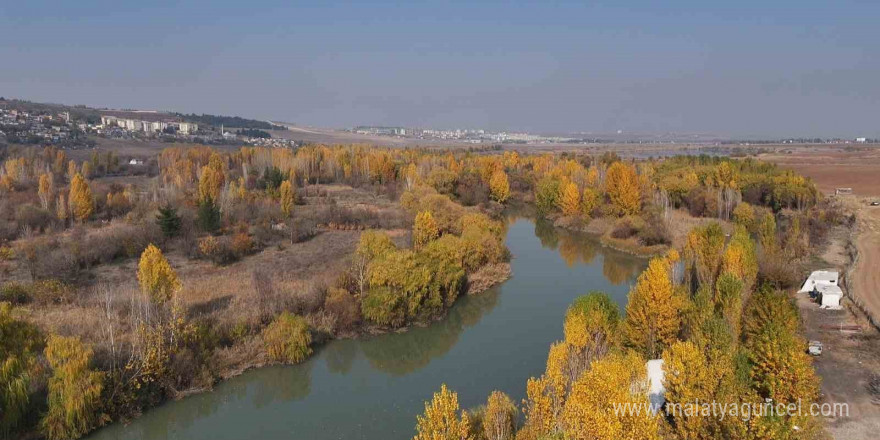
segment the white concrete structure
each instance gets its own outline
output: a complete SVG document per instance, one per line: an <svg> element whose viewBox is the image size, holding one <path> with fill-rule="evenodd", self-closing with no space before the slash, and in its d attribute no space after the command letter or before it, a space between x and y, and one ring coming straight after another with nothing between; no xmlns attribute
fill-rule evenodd
<svg viewBox="0 0 880 440"><path fill-rule="evenodd" d="M820 305L824 308L839 308L843 293L839 286L835 285L820 285L816 287L819 297Z"/></svg>
<svg viewBox="0 0 880 440"><path fill-rule="evenodd" d="M839 271L813 271L801 288L797 293L804 293L818 291L818 286L838 286L839 276Z"/></svg>
<svg viewBox="0 0 880 440"><path fill-rule="evenodd" d="M652 407L655 411L661 409L665 401L664 371L663 368L664 361L660 359L646 361L647 376L649 384L649 399Z"/></svg>

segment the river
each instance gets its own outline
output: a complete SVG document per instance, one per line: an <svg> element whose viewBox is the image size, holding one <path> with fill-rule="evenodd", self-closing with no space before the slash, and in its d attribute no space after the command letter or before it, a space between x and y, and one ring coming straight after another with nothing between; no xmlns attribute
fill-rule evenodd
<svg viewBox="0 0 880 440"><path fill-rule="evenodd" d="M90 435L89 440L216 439L408 439L413 436L416 416L424 410L424 402L445 383L458 394L463 409L483 404L491 390L501 389L519 403L524 396L527 378L542 374L551 342L561 339L564 312L573 299L594 289L606 292L623 308L629 288L646 265L646 261L602 247L590 237L553 228L546 222L510 217L505 240L512 253L512 279L479 295L460 298L444 319L426 327L359 340L341 340L328 342L303 364L256 369L217 385L214 390L152 408L129 425L113 424Z"/></svg>

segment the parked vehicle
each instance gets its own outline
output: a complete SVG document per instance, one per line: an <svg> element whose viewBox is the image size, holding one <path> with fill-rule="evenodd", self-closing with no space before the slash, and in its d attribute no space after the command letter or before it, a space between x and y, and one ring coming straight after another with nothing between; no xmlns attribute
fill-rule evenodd
<svg viewBox="0 0 880 440"><path fill-rule="evenodd" d="M819 341L810 341L809 346L807 351L810 355L814 356L818 356L822 354L823 346L821 342Z"/></svg>

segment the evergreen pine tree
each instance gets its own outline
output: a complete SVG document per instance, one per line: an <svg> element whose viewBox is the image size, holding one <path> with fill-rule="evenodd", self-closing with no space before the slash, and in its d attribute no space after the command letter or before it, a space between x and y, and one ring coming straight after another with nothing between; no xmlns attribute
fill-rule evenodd
<svg viewBox="0 0 880 440"><path fill-rule="evenodd" d="M211 198L209 197L200 202L197 214L197 221L199 226L203 231L211 233L215 232L220 228L221 218L219 209Z"/></svg>
<svg viewBox="0 0 880 440"><path fill-rule="evenodd" d="M175 208L169 204L159 208L159 213L156 217L156 222L160 227L164 235L170 238L176 236L179 232L181 225L181 219L177 212L176 208Z"/></svg>

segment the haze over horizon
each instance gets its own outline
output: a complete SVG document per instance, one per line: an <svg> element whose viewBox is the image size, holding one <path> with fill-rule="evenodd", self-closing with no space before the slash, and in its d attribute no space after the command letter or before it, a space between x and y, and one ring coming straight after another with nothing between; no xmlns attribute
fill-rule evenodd
<svg viewBox="0 0 880 440"><path fill-rule="evenodd" d="M725 7L696 1L591 3L413 2L323 2L319 5L269 1L235 2L154 2L138 5L93 0L61 5L43 1L16 2L0 7L0 96L101 107L153 109L233 115L335 128L369 124L550 132L710 133L729 137L880 137L877 108L880 103L880 37L876 26L880 3L863 1L779 1L771 5L749 0Z"/></svg>

